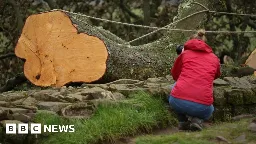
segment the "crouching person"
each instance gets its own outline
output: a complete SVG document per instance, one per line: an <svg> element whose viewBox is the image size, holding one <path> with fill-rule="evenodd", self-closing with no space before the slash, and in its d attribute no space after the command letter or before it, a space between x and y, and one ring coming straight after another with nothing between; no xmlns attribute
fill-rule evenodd
<svg viewBox="0 0 256 144"><path fill-rule="evenodd" d="M212 48L206 44L205 30L200 30L197 34L193 35L184 45L184 51L179 55L174 64L171 70L171 74L173 78L176 82L171 91L169 98L169 102L171 107L178 116L179 124L179 129L184 130L202 130L202 124L204 120L208 120L211 116L214 110L213 103L213 81L220 76L220 62L217 56L213 53ZM189 121L188 117L192 118Z"/></svg>

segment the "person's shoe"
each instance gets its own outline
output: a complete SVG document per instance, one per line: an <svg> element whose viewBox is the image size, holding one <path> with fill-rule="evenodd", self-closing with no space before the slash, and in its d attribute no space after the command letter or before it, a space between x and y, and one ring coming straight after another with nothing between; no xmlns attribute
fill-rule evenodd
<svg viewBox="0 0 256 144"><path fill-rule="evenodd" d="M203 124L202 126L203 120L199 119L200 118L193 117L191 120L190 129L193 131L201 131L203 128Z"/></svg>
<svg viewBox="0 0 256 144"><path fill-rule="evenodd" d="M188 121L186 122L179 122L178 128L180 129L178 130L190 130L190 122Z"/></svg>

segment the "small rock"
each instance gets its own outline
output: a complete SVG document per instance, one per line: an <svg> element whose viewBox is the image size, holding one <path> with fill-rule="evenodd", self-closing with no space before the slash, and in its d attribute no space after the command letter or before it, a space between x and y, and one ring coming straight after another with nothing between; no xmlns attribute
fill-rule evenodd
<svg viewBox="0 0 256 144"><path fill-rule="evenodd" d="M255 132L256 132L256 123L252 123L254 122L250 123L249 127L248 128L250 131Z"/></svg>
<svg viewBox="0 0 256 144"><path fill-rule="evenodd" d="M37 104L38 108L38 109L43 110L47 110L51 111L56 112L60 111L61 109L71 104L71 103L54 102L41 102Z"/></svg>
<svg viewBox="0 0 256 144"><path fill-rule="evenodd" d="M135 84L141 82L140 80L126 79L121 79L117 80L106 84Z"/></svg>
<svg viewBox="0 0 256 144"><path fill-rule="evenodd" d="M219 141L221 141L227 143L232 143L230 142L225 138L222 136L218 136L215 138Z"/></svg>
<svg viewBox="0 0 256 144"><path fill-rule="evenodd" d="M250 118L255 117L251 114L242 114L244 115L240 115L233 117L232 118L233 121L238 121L245 118Z"/></svg>
<svg viewBox="0 0 256 144"><path fill-rule="evenodd" d="M147 83L143 86L149 88L159 88L160 86L160 84L158 83Z"/></svg>
<svg viewBox="0 0 256 144"><path fill-rule="evenodd" d="M11 93L6 96L4 101L9 102L13 102L13 101L22 99L26 97L26 95L22 93Z"/></svg>
<svg viewBox="0 0 256 144"><path fill-rule="evenodd" d="M36 114L37 113L26 113L27 116L30 117L30 120L33 120Z"/></svg>
<svg viewBox="0 0 256 144"><path fill-rule="evenodd" d="M236 142L237 143L245 143L246 141L246 136L247 135L243 134L233 140Z"/></svg>
<svg viewBox="0 0 256 144"><path fill-rule="evenodd" d="M125 99L125 96L121 93L117 92L113 92L113 96L115 100L120 100Z"/></svg>
<svg viewBox="0 0 256 144"><path fill-rule="evenodd" d="M14 113L12 116L14 120L16 120L26 123L30 121L31 117L29 117L29 116L24 114Z"/></svg>
<svg viewBox="0 0 256 144"><path fill-rule="evenodd" d="M5 111L9 111L11 113L23 113L24 114L28 112L29 110L28 109L18 108L12 108L0 107L0 109L1 109Z"/></svg>
<svg viewBox="0 0 256 144"><path fill-rule="evenodd" d="M166 75L165 77L168 81L172 83L174 81L171 75Z"/></svg>
<svg viewBox="0 0 256 144"><path fill-rule="evenodd" d="M37 113L45 113L55 115L57 115L57 113L53 111L45 110L38 110Z"/></svg>
<svg viewBox="0 0 256 144"><path fill-rule="evenodd" d="M108 85L106 84L84 84L86 83L82 84L82 86L81 86L83 89L80 89L77 91L81 92L84 88L85 89L90 88L97 87L107 90L108 89Z"/></svg>
<svg viewBox="0 0 256 144"><path fill-rule="evenodd" d="M2 120L4 121L0 121L0 125L1 125L5 128L7 123L13 123L18 124L23 122L16 120Z"/></svg>
<svg viewBox="0 0 256 144"><path fill-rule="evenodd" d="M158 83L163 81L159 78L148 78L146 81L146 82L151 83Z"/></svg>
<svg viewBox="0 0 256 144"><path fill-rule="evenodd" d="M145 90L145 88L142 88L137 86L133 84L111 84L109 87L110 90L112 91L116 91L121 93L126 96L130 94L131 93Z"/></svg>
<svg viewBox="0 0 256 144"><path fill-rule="evenodd" d="M68 96L59 95L58 98L64 100L65 102L69 102L72 103L77 101L74 97Z"/></svg>
<svg viewBox="0 0 256 144"><path fill-rule="evenodd" d="M57 92L58 91L50 89L48 90L42 90L38 92L36 92L32 95L30 96L32 97L39 101L43 101L58 102L65 102L65 101L60 99L55 95L51 95Z"/></svg>
<svg viewBox="0 0 256 144"><path fill-rule="evenodd" d="M219 79L214 80L213 84L214 82L214 85L219 86L229 85L229 83L224 80L217 78Z"/></svg>
<svg viewBox="0 0 256 144"><path fill-rule="evenodd" d="M0 109L0 121L3 120L5 120L7 118L7 114L6 111Z"/></svg>
<svg viewBox="0 0 256 144"><path fill-rule="evenodd" d="M91 95L95 98L93 99L110 99L114 100L115 99L112 93L113 92L107 91L103 91L105 92L96 93Z"/></svg>
<svg viewBox="0 0 256 144"><path fill-rule="evenodd" d="M0 107L6 107L9 103L4 101L0 101Z"/></svg>
<svg viewBox="0 0 256 144"><path fill-rule="evenodd" d="M25 99L22 103L23 105L32 106L36 105L37 101L35 98L29 97Z"/></svg>
<svg viewBox="0 0 256 144"><path fill-rule="evenodd" d="M82 101L83 100L83 96L79 93L74 93L76 94L69 94L68 96L75 98L77 101Z"/></svg>
<svg viewBox="0 0 256 144"><path fill-rule="evenodd" d="M113 92L108 91L98 87L95 87L90 89L86 89L82 91L81 90L81 95L83 95L83 98L81 99L85 100L100 99L114 99L114 97L112 93Z"/></svg>
<svg viewBox="0 0 256 144"><path fill-rule="evenodd" d="M67 93L67 88L68 87L65 86L61 87L60 92L61 95L66 95Z"/></svg>
<svg viewBox="0 0 256 144"><path fill-rule="evenodd" d="M161 86L161 89L167 96L170 95L171 89L172 89L172 85L170 83L169 85Z"/></svg>
<svg viewBox="0 0 256 144"><path fill-rule="evenodd" d="M11 102L11 103L16 105L19 104L19 105L26 99L24 98L22 99L16 100Z"/></svg>
<svg viewBox="0 0 256 144"><path fill-rule="evenodd" d="M101 92L105 91L105 90L99 87L95 87L88 89L84 89L81 91L81 95L85 96L93 93Z"/></svg>
<svg viewBox="0 0 256 144"><path fill-rule="evenodd" d="M57 97L62 94L60 93L62 92L55 92L51 94L51 96L56 97Z"/></svg>
<svg viewBox="0 0 256 144"><path fill-rule="evenodd" d="M63 117L74 118L87 118L92 117L90 116L94 113L95 109L95 105L92 103L75 103L77 104L70 105L66 107L61 110L61 115L65 116Z"/></svg>

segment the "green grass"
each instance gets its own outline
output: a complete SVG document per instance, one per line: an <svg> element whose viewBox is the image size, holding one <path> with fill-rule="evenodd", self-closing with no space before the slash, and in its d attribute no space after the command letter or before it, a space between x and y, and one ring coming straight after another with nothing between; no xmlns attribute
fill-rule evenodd
<svg viewBox="0 0 256 144"><path fill-rule="evenodd" d="M64 119L58 116L49 113L41 112L36 115L35 121L44 124L57 124L61 125L74 124L75 126L75 133L45 133L40 136L40 143L46 144L50 143L59 144L70 144L74 143L77 144L96 143L102 140L111 140L125 136L137 134L142 131L149 131L160 124L165 125L163 124L174 123L177 121L170 114L165 106L164 102L159 98L153 97L145 93L141 92L142 93L132 94L127 100L114 104L105 104L99 105L96 112L91 118L86 120Z"/></svg>
<svg viewBox="0 0 256 144"><path fill-rule="evenodd" d="M238 122L230 123L220 123L215 125L200 132L180 132L168 135L161 135L155 136L149 135L141 137L136 138L135 140L136 144L168 144L172 143L185 144L205 144L218 143L215 138L218 136L222 136L232 143L236 143L237 142L233 140L244 133L246 136L246 142L244 143L256 143L256 137L255 133L249 132L247 128L248 128L251 119L246 119Z"/></svg>

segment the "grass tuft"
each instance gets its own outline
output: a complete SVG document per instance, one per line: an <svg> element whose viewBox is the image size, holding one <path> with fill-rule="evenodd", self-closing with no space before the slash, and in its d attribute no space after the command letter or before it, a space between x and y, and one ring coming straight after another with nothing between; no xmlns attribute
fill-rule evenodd
<svg viewBox="0 0 256 144"><path fill-rule="evenodd" d="M90 119L84 120L68 119L64 119L56 115L51 114L43 112L36 115L35 121L44 124L51 124L66 125L71 124L75 125L75 133L46 133L41 136L40 143L46 144L50 143L61 144L67 143L71 144L76 143L74 144L96 143L103 140L107 140L110 141L114 139L120 138L124 136L133 135L137 134L143 131L151 131L155 127L162 125L172 124L176 123L176 119L172 117L166 108L164 102L159 98L153 97L148 94L143 92L141 92L134 94L130 95L128 99L118 102L114 104L105 104L99 105L94 115Z"/></svg>
<svg viewBox="0 0 256 144"><path fill-rule="evenodd" d="M180 132L169 135L159 135L155 136L150 135L138 137L134 140L137 144L144 144L148 143L153 144L167 144L171 143L186 144L192 144L190 143L197 144L204 144L221 143L216 140L216 137L221 136L227 139L229 142L234 143L238 143L235 139L240 136L244 134L246 135L246 141L242 143L256 143L256 135L248 130L248 126L252 119L245 119L240 121L231 123L220 123L215 125L200 132Z"/></svg>

